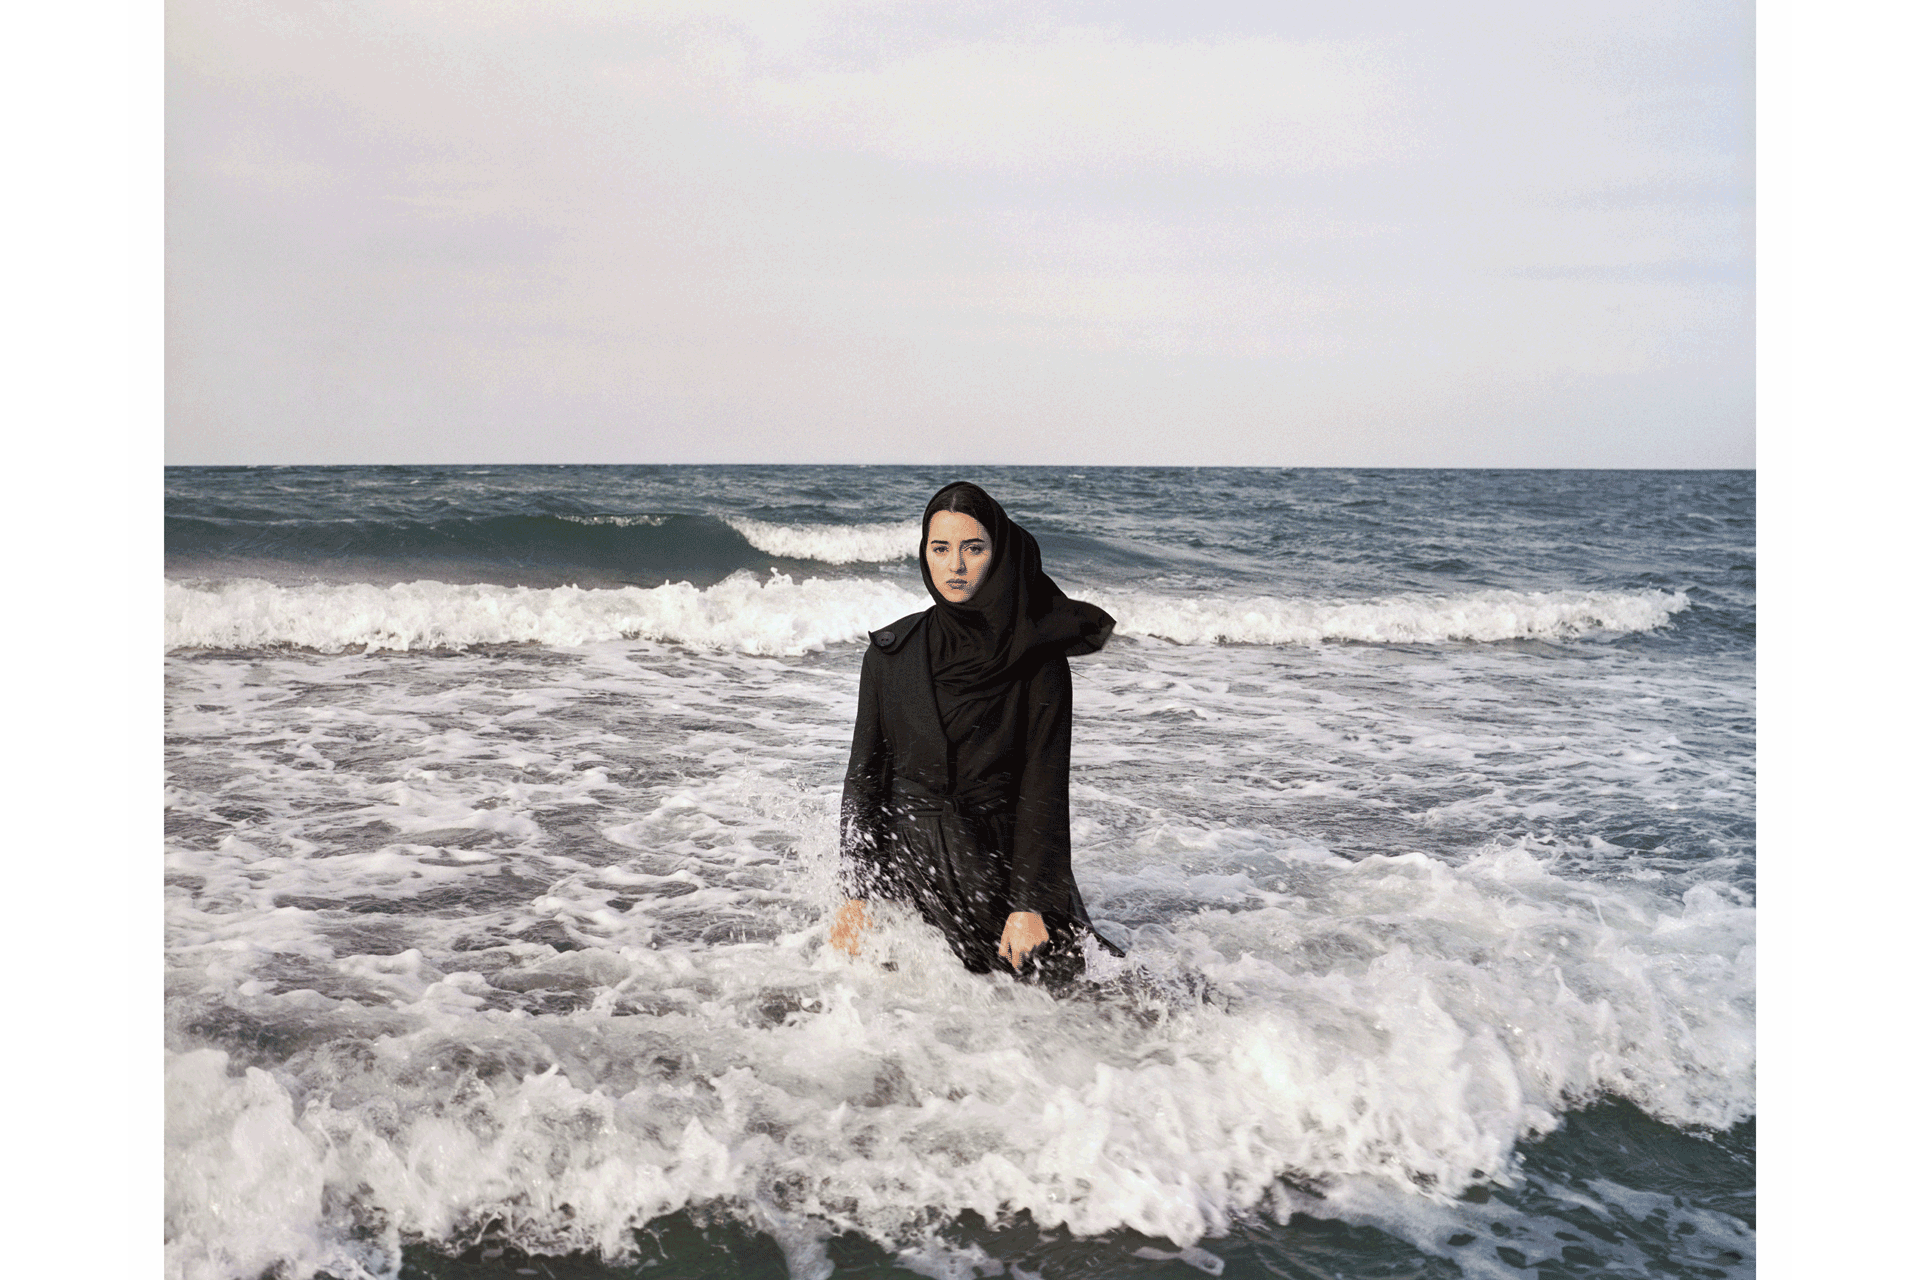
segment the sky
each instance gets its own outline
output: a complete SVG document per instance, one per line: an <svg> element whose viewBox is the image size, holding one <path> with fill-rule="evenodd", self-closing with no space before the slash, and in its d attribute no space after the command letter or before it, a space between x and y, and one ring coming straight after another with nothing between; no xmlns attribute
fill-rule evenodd
<svg viewBox="0 0 1920 1280"><path fill-rule="evenodd" d="M1716 2L1290 4L656 0L380 0L171 0L166 13L166 460L171 463L866 462L1344 466L1748 467L1755 464L1753 8Z"/></svg>

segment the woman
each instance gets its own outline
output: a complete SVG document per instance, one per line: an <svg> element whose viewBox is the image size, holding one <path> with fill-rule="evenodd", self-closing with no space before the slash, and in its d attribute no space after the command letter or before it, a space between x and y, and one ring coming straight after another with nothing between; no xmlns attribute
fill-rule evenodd
<svg viewBox="0 0 1920 1280"><path fill-rule="evenodd" d="M830 940L848 954L858 954L873 898L909 904L943 933L965 967L978 973L999 969L1058 983L1084 971L1083 938L1114 948L1093 932L1070 867L1067 792L1071 726L1071 681L1066 658L1097 651L1112 633L1113 619L1094 605L1068 599L1042 571L1037 543L978 486L959 481L938 491L922 515L921 573L934 605L874 633L863 664L856 723L841 807L842 884L849 900L837 912Z"/></svg>

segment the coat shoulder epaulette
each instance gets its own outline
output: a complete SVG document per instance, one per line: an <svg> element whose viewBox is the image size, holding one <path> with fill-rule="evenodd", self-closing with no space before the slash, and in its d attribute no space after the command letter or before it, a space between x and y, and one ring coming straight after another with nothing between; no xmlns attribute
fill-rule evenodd
<svg viewBox="0 0 1920 1280"><path fill-rule="evenodd" d="M925 610L904 617L884 628L869 633L872 643L884 653L891 655L899 650L914 630L925 618Z"/></svg>

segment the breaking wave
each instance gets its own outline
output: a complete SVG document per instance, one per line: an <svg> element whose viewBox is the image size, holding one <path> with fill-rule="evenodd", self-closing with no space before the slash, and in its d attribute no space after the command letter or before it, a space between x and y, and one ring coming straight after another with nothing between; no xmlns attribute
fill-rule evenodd
<svg viewBox="0 0 1920 1280"><path fill-rule="evenodd" d="M1432 596L1406 595L1365 602L1325 602L1276 598L1176 598L1152 595L1120 596L1102 602L1117 619L1119 632L1158 637L1178 643L1304 644L1331 641L1394 643L1566 639L1597 632L1640 632L1660 627L1691 604L1684 593L1655 591L1484 591Z"/></svg>
<svg viewBox="0 0 1920 1280"><path fill-rule="evenodd" d="M756 548L771 555L831 564L878 563L912 559L921 529L918 521L839 525L773 523L737 516L725 521Z"/></svg>
<svg viewBox="0 0 1920 1280"><path fill-rule="evenodd" d="M1725 1126L1753 1113L1753 909L1706 885L1667 905L1638 890L1561 880L1523 850L1500 850L1456 870L1422 856L1290 862L1283 894L1237 877L1238 913L1200 911L1137 936L1129 973L1198 968L1218 997L1204 1004L1107 998L1064 1003L968 976L917 921L889 925L875 940L887 966L851 965L811 949L820 927L694 952L660 946L648 930L602 911L604 943L564 953L539 944L442 954L346 955L300 933L319 922L310 910L275 916L276 939L298 937L311 972L299 991L257 981L202 1008L273 1037L290 1025L336 1046L271 1073L212 1046L169 1055L168 1261L182 1280L265 1274L389 1275L406 1238L461 1249L493 1223L528 1252L631 1258L636 1228L693 1205L729 1206L780 1239L793 1274L825 1278L824 1239L851 1230L900 1248L929 1242L928 1216L1026 1214L1085 1238L1127 1228L1189 1248L1263 1208L1277 1217L1393 1203L1403 1218L1510 1168L1516 1143L1554 1128L1559 1111L1601 1095L1623 1096L1672 1126ZM514 1012L526 991L577 991L583 1007L563 1019ZM1469 1274L1504 1274L1491 1241ZM190 859L205 872L237 855L225 849ZM478 873L428 865L437 877Z"/></svg>
<svg viewBox="0 0 1920 1280"><path fill-rule="evenodd" d="M646 639L755 654L790 655L863 639L867 632L924 606L925 596L897 584L866 579L792 578L776 572L763 581L741 572L704 589L682 582L643 588L520 587L418 581L387 585L344 583L284 586L257 579L167 582L165 627L166 647L244 649L290 646L322 651L448 649L490 644L578 645L620 639ZM1087 594L1116 617L1118 633L1184 644L1428 643L1572 638L1595 633L1642 632L1663 626L1690 604L1685 593L1654 591L1484 591L1430 596L1409 595L1362 602L1328 602L1267 597L1184 598L1152 594Z"/></svg>

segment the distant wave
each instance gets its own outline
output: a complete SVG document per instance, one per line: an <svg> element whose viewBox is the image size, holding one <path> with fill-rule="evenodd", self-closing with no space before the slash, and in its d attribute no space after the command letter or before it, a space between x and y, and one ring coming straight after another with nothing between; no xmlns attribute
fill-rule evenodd
<svg viewBox="0 0 1920 1280"><path fill-rule="evenodd" d="M914 556L921 526L917 520L849 525L771 523L744 517L730 517L725 521L757 549L784 558L810 560L829 564L876 563L910 559Z"/></svg>
<svg viewBox="0 0 1920 1280"><path fill-rule="evenodd" d="M168 648L258 648L289 646L325 651L443 649L502 643L572 645L634 637L756 654L794 654L864 639L867 632L925 605L925 596L893 584L864 579L794 579L775 572L764 583L743 572L704 589L682 582L647 588L536 588L420 581L387 586L356 583L285 587L257 579L167 582L165 633ZM1572 637L1595 632L1643 631L1661 626L1690 605L1685 594L1667 592L1481 591L1466 594L1398 597L1362 603L1329 603L1271 598L1181 598L1141 593L1093 597L1116 616L1118 632L1182 644L1307 644L1328 641L1419 643Z"/></svg>
<svg viewBox="0 0 1920 1280"><path fill-rule="evenodd" d="M1158 637L1178 643L1302 644L1328 641L1414 643L1572 637L1595 632L1637 632L1658 628L1691 604L1684 593L1649 590L1628 592L1483 590L1469 593L1427 596L1409 595L1362 602L1323 602L1265 597L1174 598L1147 594L1111 597L1100 602L1115 616L1119 632Z"/></svg>
<svg viewBox="0 0 1920 1280"><path fill-rule="evenodd" d="M855 639L916 607L916 597L893 585L867 580L813 578L798 582L776 573L764 585L745 573L703 589L679 582L648 588L536 588L421 581L394 585L320 584L286 587L250 578L210 584L167 583L165 635L168 647L251 648L293 646L325 651L460 648L478 644L519 643L574 645L627 638L658 640L758 654L796 654Z"/></svg>
<svg viewBox="0 0 1920 1280"><path fill-rule="evenodd" d="M502 585L547 586L577 580L603 586L624 583L647 586L683 580L710 587L740 570L765 571L769 558L834 565L895 562L912 558L918 534L917 521L858 524L782 524L741 517L633 513L385 519L271 521L172 516L166 520L166 551L174 576L223 577L247 572L247 564L326 565L334 579L359 577L339 565L366 564L366 578L388 581L410 577L490 581Z"/></svg>

